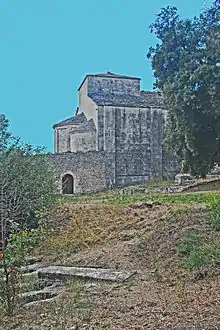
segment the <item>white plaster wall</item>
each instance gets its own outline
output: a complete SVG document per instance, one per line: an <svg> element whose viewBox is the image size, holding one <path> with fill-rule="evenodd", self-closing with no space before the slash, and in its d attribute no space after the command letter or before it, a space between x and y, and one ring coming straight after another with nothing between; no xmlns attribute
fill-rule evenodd
<svg viewBox="0 0 220 330"><path fill-rule="evenodd" d="M57 146L58 148L57 143L57 128L55 128L54 131L54 152L57 153L58 151Z"/></svg>
<svg viewBox="0 0 220 330"><path fill-rule="evenodd" d="M96 128L97 130L97 106L93 100L87 96L88 86L88 76L87 78L81 87L78 93L79 93L79 107L78 114L82 113L83 112L88 120L93 119Z"/></svg>

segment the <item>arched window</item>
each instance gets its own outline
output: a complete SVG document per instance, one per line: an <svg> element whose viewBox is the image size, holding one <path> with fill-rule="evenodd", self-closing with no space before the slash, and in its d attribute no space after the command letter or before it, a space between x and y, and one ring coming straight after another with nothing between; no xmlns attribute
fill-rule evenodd
<svg viewBox="0 0 220 330"><path fill-rule="evenodd" d="M63 176L62 181L62 193L65 194L73 194L74 192L74 180L72 175L71 174L67 174Z"/></svg>

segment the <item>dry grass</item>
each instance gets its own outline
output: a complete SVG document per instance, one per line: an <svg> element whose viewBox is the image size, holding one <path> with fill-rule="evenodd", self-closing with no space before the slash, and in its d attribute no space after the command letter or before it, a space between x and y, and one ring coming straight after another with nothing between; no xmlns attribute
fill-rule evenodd
<svg viewBox="0 0 220 330"><path fill-rule="evenodd" d="M199 203L192 203L198 200L197 195L193 196L191 204L184 201L191 195L187 194L177 197L168 196L167 202L151 209L133 209L124 203L102 204L95 202L71 204L63 204L57 208L51 218L50 225L53 231L38 253L42 255L45 263L51 263L99 267L108 267L119 269L136 270L137 274L129 281L123 284L113 284L97 282L90 289L87 282L76 282L69 286L62 299L49 306L42 306L28 311L21 311L15 319L5 321L4 329L77 329L98 330L105 329L110 330L145 329L220 329L219 301L220 289L218 282L219 270L217 266L208 267L190 272L184 268L184 258L177 254L176 248L185 234L191 232L214 241L219 241L219 233L211 228L209 224L209 210L204 205L205 196L199 196ZM171 198L176 199L177 203L170 202ZM18 327L12 327L17 321Z"/></svg>
<svg viewBox="0 0 220 330"><path fill-rule="evenodd" d="M60 252L63 255L70 255L74 252L90 248L108 244L108 242L117 242L129 240L136 237L138 239L146 230L149 231L149 228L154 226L155 219L159 218L161 221L169 216L175 209L175 207L167 205L161 206L155 206L153 210L149 209L140 209L138 210L120 205L76 204L72 204L59 207L51 218L51 222L50 225L53 230L44 246L42 248L43 250L48 251L47 256L59 259Z"/></svg>

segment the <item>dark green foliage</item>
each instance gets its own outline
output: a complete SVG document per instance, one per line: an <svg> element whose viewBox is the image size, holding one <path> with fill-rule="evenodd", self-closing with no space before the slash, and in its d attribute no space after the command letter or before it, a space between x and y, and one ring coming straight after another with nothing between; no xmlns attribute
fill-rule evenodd
<svg viewBox="0 0 220 330"><path fill-rule="evenodd" d="M199 247L201 244L201 240L199 236L193 233L187 233L183 238L180 245L177 248L177 252L185 256L189 256L193 251L198 251Z"/></svg>
<svg viewBox="0 0 220 330"><path fill-rule="evenodd" d="M187 233L183 238L181 242L177 248L178 253L185 256L185 260L184 267L190 270L195 269L199 269L205 266L212 265L218 265L220 262L220 244L213 242L205 242L197 235L193 233Z"/></svg>
<svg viewBox="0 0 220 330"><path fill-rule="evenodd" d="M197 249L199 250L193 250L188 256L185 262L185 268L187 269L202 268L203 266L214 265L219 265L220 261L220 244L208 243L202 245Z"/></svg>
<svg viewBox="0 0 220 330"><path fill-rule="evenodd" d="M54 174L50 166L48 156L42 148L35 148L30 145L24 144L20 140L13 137L8 131L8 122L3 115L0 118L0 181L0 218L3 219L7 227L3 229L8 232L12 225L20 225L22 229L35 227L41 219L45 219L54 201L56 189L55 182L56 182Z"/></svg>
<svg viewBox="0 0 220 330"><path fill-rule="evenodd" d="M156 81L155 86L163 92L168 111L168 131L166 145L173 150L184 160L184 171L190 171L193 175L205 177L207 173L219 159L220 135L220 17L220 5L216 2L213 7L201 14L200 17L192 19L181 19L178 14L177 8L171 7L163 8L161 12L157 17L155 23L151 25L151 30L161 42L154 48L150 49L148 56L152 61Z"/></svg>
<svg viewBox="0 0 220 330"><path fill-rule="evenodd" d="M0 115L0 152L4 151L7 145L11 135L8 131L8 121L5 116L6 115L2 115L4 114Z"/></svg>
<svg viewBox="0 0 220 330"><path fill-rule="evenodd" d="M220 197L216 195L211 195L208 203L211 209L211 215L209 219L211 226L216 230L220 230Z"/></svg>
<svg viewBox="0 0 220 330"><path fill-rule="evenodd" d="M3 114L0 117L0 244L0 266L3 271L0 278L0 302L6 310L8 315L13 314L17 301L21 278L21 266L25 264L25 259L27 255L39 242L43 238L45 221L55 201L56 185L55 186L56 179L49 163L49 159L42 148L35 148L30 145L22 143L19 138L15 138L8 131L9 123Z"/></svg>
<svg viewBox="0 0 220 330"><path fill-rule="evenodd" d="M11 235L7 242L7 246L1 251L0 248L0 266L4 273L1 273L2 277L0 277L0 305L6 310L8 315L11 315L14 311L16 304L19 302L18 295L20 291L20 285L22 281L22 276L21 267L25 265L26 261L25 258L27 254L31 252L36 245L40 243L44 236L44 229L32 230L30 231L21 231L17 234Z"/></svg>

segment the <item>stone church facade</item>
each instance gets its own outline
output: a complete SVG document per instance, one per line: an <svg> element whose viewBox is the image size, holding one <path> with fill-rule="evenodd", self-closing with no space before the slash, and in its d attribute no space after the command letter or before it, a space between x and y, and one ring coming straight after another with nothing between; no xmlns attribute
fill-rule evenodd
<svg viewBox="0 0 220 330"><path fill-rule="evenodd" d="M104 74L87 75L78 89L79 97L79 106L76 111L76 115L54 125L54 152L52 160L59 177L62 192L71 194L104 190L110 187L131 184L138 182L142 183L152 179L160 180L174 175L177 171L178 165L176 161L164 152L162 143L164 138L166 117L167 111L164 105L162 95L158 92L140 91L140 78L118 75L108 72Z"/></svg>

